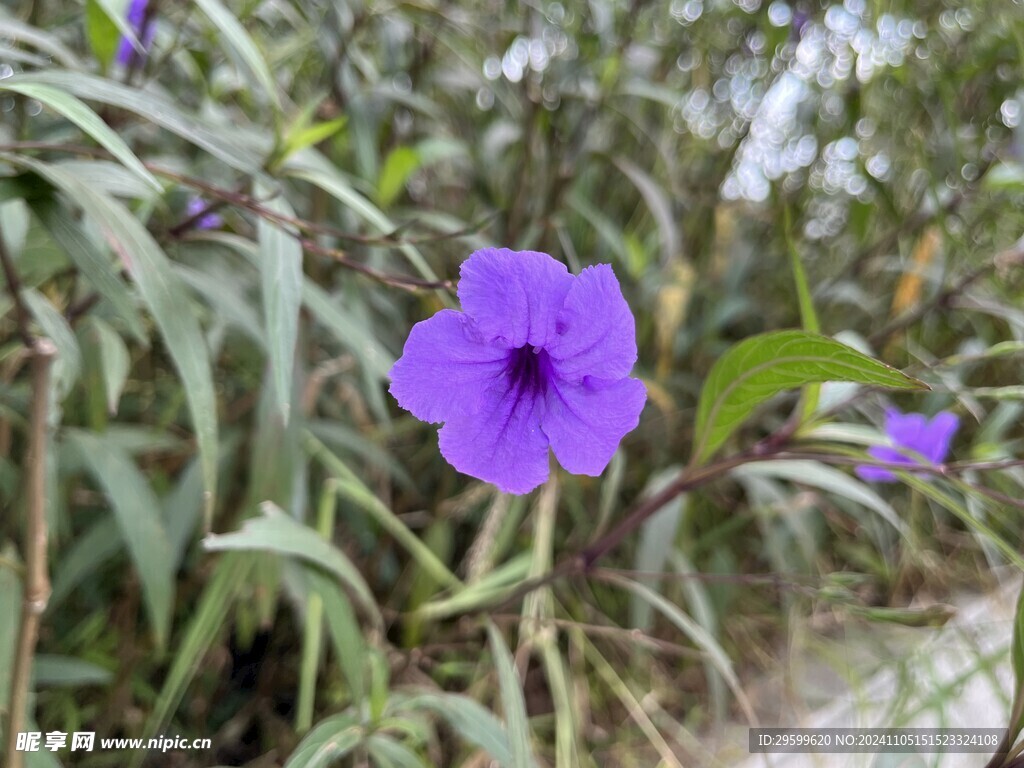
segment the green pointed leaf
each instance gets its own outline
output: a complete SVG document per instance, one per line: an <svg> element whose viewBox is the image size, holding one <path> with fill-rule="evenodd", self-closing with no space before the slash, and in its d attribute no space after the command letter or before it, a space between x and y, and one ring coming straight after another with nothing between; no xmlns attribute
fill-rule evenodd
<svg viewBox="0 0 1024 768"><path fill-rule="evenodd" d="M120 203L98 192L58 167L25 156L4 154L8 161L31 169L62 191L85 211L98 225L137 285L160 330L161 335L182 380L191 415L203 468L207 518L211 515L216 492L217 434L216 401L208 352L198 321L189 307L188 293L172 269L170 261L144 226Z"/></svg>
<svg viewBox="0 0 1024 768"><path fill-rule="evenodd" d="M147 337L142 320L126 285L109 257L98 249L69 211L50 196L44 196L30 201L31 208L53 239L67 254L83 275L126 323L133 336L141 343L147 343Z"/></svg>
<svg viewBox="0 0 1024 768"><path fill-rule="evenodd" d="M69 394L81 371L82 359L77 339L73 331L61 312L56 309L43 295L34 289L29 288L22 291L22 297L31 313L40 326L44 334L52 340L57 349L57 357L54 364L54 377L58 399L62 400Z"/></svg>
<svg viewBox="0 0 1024 768"><path fill-rule="evenodd" d="M174 573L166 543L166 534L161 519L159 501L143 474L126 453L100 436L77 430L69 430L65 437L109 500L135 568L139 575L145 604L158 642L163 646L169 629L174 589Z"/></svg>
<svg viewBox="0 0 1024 768"><path fill-rule="evenodd" d="M395 231L396 225L384 213L356 191L341 172L331 165L328 158L310 148L294 155L287 163L284 172L294 178L306 181L333 196L344 206L382 233L387 234ZM420 251L410 244L403 244L396 248L406 258L420 276L427 280L439 279Z"/></svg>
<svg viewBox="0 0 1024 768"><path fill-rule="evenodd" d="M372 734L366 741L367 750L379 768L423 768L424 764L418 755L407 746L384 735Z"/></svg>
<svg viewBox="0 0 1024 768"><path fill-rule="evenodd" d="M306 567L305 574L311 595L316 594L321 598L328 630L331 638L337 660L351 692L353 700L361 700L365 694L366 686L364 666L366 662L367 647L360 625L348 597L338 584L317 568Z"/></svg>
<svg viewBox="0 0 1024 768"><path fill-rule="evenodd" d="M876 513L896 530L906 536L908 528L888 502L868 486L849 474L816 461L788 460L746 464L730 472L735 477L773 477L808 486L819 488L829 493L846 498Z"/></svg>
<svg viewBox="0 0 1024 768"><path fill-rule="evenodd" d="M784 233L800 309L801 323L803 330L816 334L820 332L820 326L803 263L792 234L792 225L790 209L788 205L784 208ZM801 399L800 410L801 423L808 421L817 409L820 396L820 383L812 383L805 386Z"/></svg>
<svg viewBox="0 0 1024 768"><path fill-rule="evenodd" d="M188 685L199 670L209 649L227 622L229 605L249 583L253 565L252 559L230 554L218 562L212 577L208 580L196 607L190 612L189 623L181 638L159 694L154 701L142 733L142 738L149 738L163 732L174 712L180 703ZM136 750L129 764L130 768L140 768L149 754L147 750Z"/></svg>
<svg viewBox="0 0 1024 768"><path fill-rule="evenodd" d="M93 53L104 69L110 66L119 46L121 35L115 22L115 18L110 15L101 0L86 0L85 23L87 37Z"/></svg>
<svg viewBox="0 0 1024 768"><path fill-rule="evenodd" d="M73 70L77 70L85 66L77 57L73 51L61 40L63 30L46 31L30 24L20 21L8 12L0 14L0 38L14 42L25 43L51 56ZM13 50L13 46L4 45L9 50ZM4 6L9 8L10 4Z"/></svg>
<svg viewBox="0 0 1024 768"><path fill-rule="evenodd" d="M1012 647L1012 662L1017 685L1019 689L1024 690L1024 589L1022 589L1017 604L1016 614Z"/></svg>
<svg viewBox="0 0 1024 768"><path fill-rule="evenodd" d="M284 156L288 155L319 143L331 137L344 128L347 123L347 118L341 117L329 121L317 123L299 128L289 133L284 142Z"/></svg>
<svg viewBox="0 0 1024 768"><path fill-rule="evenodd" d="M218 0L195 0L195 4L201 9L220 32L220 37L244 66L256 85L262 88L271 104L278 108L279 104L276 84L268 66L259 50L238 19Z"/></svg>
<svg viewBox="0 0 1024 768"><path fill-rule="evenodd" d="M129 373L130 358L127 346L121 337L108 324L97 318L89 318L89 324L94 334L99 353L100 369L103 380L108 412L112 415L117 413L119 401Z"/></svg>
<svg viewBox="0 0 1024 768"><path fill-rule="evenodd" d="M261 216L258 226L261 284L266 335L277 405L286 423L292 399L291 389L303 285L303 251L300 243L279 225ZM287 216L293 216L293 211L280 194L264 204L270 209ZM261 197L269 196L269 190L257 186L257 195Z"/></svg>
<svg viewBox="0 0 1024 768"><path fill-rule="evenodd" d="M5 85L38 84L49 85L88 101L95 101L124 109L173 133L208 152L232 167L258 176L262 175L262 158L270 148L261 137L234 125L229 135L224 127L181 112L176 102L150 91L142 91L105 78L82 73L57 70L48 70L14 75L4 81Z"/></svg>
<svg viewBox="0 0 1024 768"><path fill-rule="evenodd" d="M395 710L415 713L422 710L429 710L440 716L465 740L485 750L502 766L512 766L512 753L507 733L499 720L489 711L474 700L460 694L425 692L400 700ZM394 698L399 698L397 694L392 693Z"/></svg>
<svg viewBox="0 0 1024 768"><path fill-rule="evenodd" d="M149 172L118 134L103 122L96 113L83 102L74 96L59 89L45 84L26 82L16 82L12 83L8 80L0 80L0 90L6 90L15 92L38 101L74 123L99 144L106 149L126 167L133 171L157 192L162 191L162 187L155 177Z"/></svg>
<svg viewBox="0 0 1024 768"><path fill-rule="evenodd" d="M365 736L364 730L357 718L349 714L331 716L322 721L301 741L285 764L285 768L325 768L339 764L339 760L358 746Z"/></svg>
<svg viewBox="0 0 1024 768"><path fill-rule="evenodd" d="M63 552L59 560L54 564L52 590L47 606L47 612L54 612L76 588L95 573L97 569L117 554L124 544L119 537L111 535L111 530L116 524L109 515L102 515L85 532L78 532Z"/></svg>
<svg viewBox="0 0 1024 768"><path fill-rule="evenodd" d="M39 654L34 658L33 671L33 681L36 686L45 687L75 687L87 685L107 685L114 677L109 670L85 660L67 656Z"/></svg>
<svg viewBox="0 0 1024 768"><path fill-rule="evenodd" d="M409 178L421 165L421 159L419 153L412 147L397 147L389 153L380 172L377 196L378 202L383 209L389 207L404 189L405 185Z"/></svg>
<svg viewBox="0 0 1024 768"><path fill-rule="evenodd" d="M530 743L530 733L522 685L519 680L511 654L496 626L489 621L487 627L489 640L497 669L502 705L506 721L512 760L509 764L510 768L533 768L536 764L533 758Z"/></svg>
<svg viewBox="0 0 1024 768"><path fill-rule="evenodd" d="M796 330L787 330L756 335L734 345L713 366L705 382L698 406L693 460L699 463L707 460L739 427L758 405L780 392L816 382L845 381L897 389L928 389L927 385L828 337Z"/></svg>
<svg viewBox="0 0 1024 768"><path fill-rule="evenodd" d="M19 565L13 546L6 545L0 554L3 560L0 564L0 668L6 671L0 678L0 701L8 701L11 674L7 671L13 668L14 656L18 640L18 630L20 622L20 612L22 601L22 583L20 574L16 569Z"/></svg>
<svg viewBox="0 0 1024 768"><path fill-rule="evenodd" d="M270 552L311 562L337 576L358 600L370 616L379 623L381 619L373 595L360 572L342 552L320 536L312 529L301 524L269 502L261 506L265 516L248 519L239 531L220 535L210 534L203 541L204 548L209 551L249 550Z"/></svg>

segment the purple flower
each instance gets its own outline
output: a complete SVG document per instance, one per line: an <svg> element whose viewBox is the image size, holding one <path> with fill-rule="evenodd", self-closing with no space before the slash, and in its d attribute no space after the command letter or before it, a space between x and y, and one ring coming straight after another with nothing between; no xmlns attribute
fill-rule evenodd
<svg viewBox="0 0 1024 768"><path fill-rule="evenodd" d="M202 230L217 229L223 225L223 220L221 216L212 211L200 217L193 225L195 229ZM209 207L209 202L200 197L191 197L187 205L186 212L187 218L192 218Z"/></svg>
<svg viewBox="0 0 1024 768"><path fill-rule="evenodd" d="M892 445L870 447L867 452L870 456L880 461L911 466L920 464L917 453L932 464L940 464L945 460L953 437L959 426L958 416L946 411L941 411L930 420L922 414L913 413L903 414L894 409L886 409L885 431ZM878 482L893 482L899 480L894 473L886 469L868 466L858 466L855 471L862 479Z"/></svg>
<svg viewBox="0 0 1024 768"><path fill-rule="evenodd" d="M391 392L401 406L425 422L445 422L439 434L440 453L459 471L492 483L505 492L526 493L543 483L549 475L548 447L565 469L576 474L599 475L609 462L623 436L636 427L647 396L642 382L628 377L637 357L634 320L610 265L597 265L571 276L564 265L545 253L488 248L474 252L461 266L458 294L465 312L443 310L412 328L402 355L391 370Z"/></svg>
<svg viewBox="0 0 1024 768"><path fill-rule="evenodd" d="M148 50L154 38L155 29L151 19L147 17L147 10L148 0L131 0L129 6L127 14L127 22L138 39L144 52ZM134 66L140 55L128 38L122 35L116 57L117 62L125 66Z"/></svg>

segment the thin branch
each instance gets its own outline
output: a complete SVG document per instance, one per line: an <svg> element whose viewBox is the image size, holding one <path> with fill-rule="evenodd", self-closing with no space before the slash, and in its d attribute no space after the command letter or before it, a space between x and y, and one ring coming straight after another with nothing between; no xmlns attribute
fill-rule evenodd
<svg viewBox="0 0 1024 768"><path fill-rule="evenodd" d="M2 232L0 232L0 261L14 306L18 335L27 348L33 346L33 338L29 330L30 314L22 299L21 292L21 283L14 266L13 260L4 240Z"/></svg>
<svg viewBox="0 0 1024 768"><path fill-rule="evenodd" d="M47 451L49 399L51 368L57 353L55 345L49 339L41 338L32 342L32 406L30 422L29 448L26 466L26 500L27 518L25 552L25 577L20 626L11 683L5 761L8 768L22 768L24 753L16 750L16 738L25 728L28 693L41 616L45 609L51 592L47 564L47 530L45 508L45 467Z"/></svg>
<svg viewBox="0 0 1024 768"><path fill-rule="evenodd" d="M298 241L306 251L329 257L345 267L390 286L411 290L422 289L445 289L450 290L454 287L451 280L432 281L394 273L387 273L373 268L360 262L353 261L342 251L320 245L314 241L298 236Z"/></svg>
<svg viewBox="0 0 1024 768"><path fill-rule="evenodd" d="M498 599L497 608L513 604L532 592L563 578L571 578L595 572L594 565L600 558L619 546L623 540L666 504L682 494L718 479L737 467L750 463L791 460L812 460L838 466L867 466L901 472L921 473L946 477L969 471L1006 469L1024 465L1024 460L973 462L967 461L933 465L878 461L870 457L863 458L826 452L800 451L788 450L770 437L751 449L695 470L683 470L678 477L657 494L637 503L618 525L595 542L581 550L566 557L546 574L523 582L511 592ZM1017 507L1024 505L999 492L986 489L983 493L993 499Z"/></svg>
<svg viewBox="0 0 1024 768"><path fill-rule="evenodd" d="M199 179L150 162L143 161L143 166L153 174L167 178L228 204L247 209L263 217L294 226L305 232L328 235L346 241L371 246L390 247L417 246L476 234L486 227L498 214L494 213L455 231L438 233L412 238L399 238L398 233L408 228L413 222L406 222L390 233L376 236L357 234L326 225L295 217L288 216L264 207L258 199L246 194L216 186ZM108 158L110 153L98 147L33 141L0 144L0 152L22 152L31 150L61 152L75 155Z"/></svg>
<svg viewBox="0 0 1024 768"><path fill-rule="evenodd" d="M389 286L413 291L427 289L452 289L453 283L449 280L430 281L397 273L384 272L354 260L342 250L324 246L303 235L323 235L363 245L395 248L420 245L454 239L479 232L491 222L493 214L458 230L412 238L397 237L399 233L412 226L413 222L406 222L392 232L382 236L364 236L344 231L331 226L280 213L265 206L265 202L245 193L216 186L199 179L144 161L144 166L153 173L197 190L207 197L214 198L203 210L178 223L168 230L167 234L173 238L184 238L196 222L209 213L224 205L245 209L262 218L293 228L302 234L290 233L310 252L329 257L340 265ZM0 151L50 150L90 156L103 157L107 154L97 148L68 145L56 145L43 142L21 142L0 145Z"/></svg>

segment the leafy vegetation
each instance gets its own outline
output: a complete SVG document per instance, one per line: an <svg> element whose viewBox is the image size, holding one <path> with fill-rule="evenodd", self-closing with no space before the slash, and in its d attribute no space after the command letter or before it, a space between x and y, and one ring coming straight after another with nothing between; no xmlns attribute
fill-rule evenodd
<svg viewBox="0 0 1024 768"><path fill-rule="evenodd" d="M148 1L139 27L119 0L37 0L0 7L0 422L0 704L9 758L13 732L95 732L97 737L212 739L209 748L19 751L29 766L484 766L735 765L748 744L732 728L785 717L760 681L792 666L786 647L815 646L825 660L842 632L901 624L917 647L963 592L989 589L1021 565L1024 169L1022 162L1024 19L1020 2L675 0L599 3ZM439 456L434 429L400 410L387 392L388 372L414 323L455 305L459 263L485 245L549 252L572 270L610 262L634 314L647 410L599 479L559 470L534 494L513 497L456 472ZM853 472L879 444L885 406L962 419L949 462L892 468L903 482L872 486ZM1023 612L1018 610L1003 709L1011 738L990 766L1010 765L1024 715ZM956 694L917 678L915 686L951 708ZM892 726L913 714L894 705Z"/></svg>

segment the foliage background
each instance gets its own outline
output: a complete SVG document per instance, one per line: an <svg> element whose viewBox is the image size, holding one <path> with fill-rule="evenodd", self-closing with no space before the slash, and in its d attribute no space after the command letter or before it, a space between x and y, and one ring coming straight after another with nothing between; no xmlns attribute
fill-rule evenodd
<svg viewBox="0 0 1024 768"><path fill-rule="evenodd" d="M30 753L30 765L326 765L487 765L486 753L509 765L730 765L738 746L716 736L755 714L770 724L779 707L750 690L761 674L787 670L794 634L810 632L825 645L838 627L876 621L939 624L955 591L991 587L995 567L1019 560L1021 471L1013 467L925 483L870 488L834 460L838 447L878 443L883 404L930 413L948 407L963 417L954 459L998 461L1016 456L1020 443L1021 247L1024 170L1021 165L1023 9L1019 2L738 1L508 3L149 0L154 44L128 67L114 60L126 9L115 0L7 2L0 11L0 236L30 318L22 323L10 291L0 299L0 669L13 657L19 607L31 376L21 331L49 336L58 347L46 472L52 594L42 621L31 710L40 731L95 730L99 737L169 735L213 738L208 752ZM487 244L547 251L575 270L611 262L635 313L648 409L601 479L559 475L531 497L510 498L455 472L439 457L434 429L399 411L386 392L386 374L412 324L455 302L449 286L469 252ZM745 467L673 501L604 559L594 577L566 579L496 609L508 591L606 533L634 501L665 485L689 461L696 404L706 372L731 344L763 331L808 325L798 286L806 279L821 330L925 380L931 393L896 395L825 385L816 430L801 435L802 459ZM771 400L729 443L742 449L782 428L797 402L793 394ZM185 208L196 194L225 220L205 231Z"/></svg>

